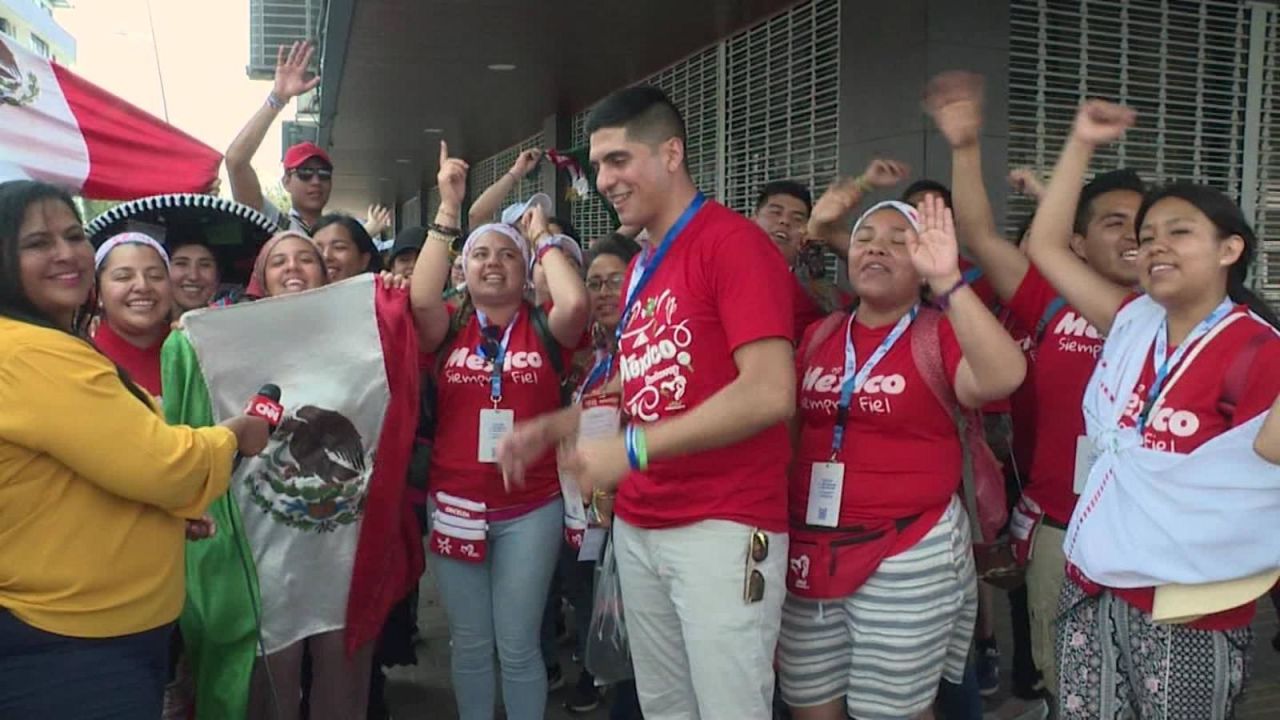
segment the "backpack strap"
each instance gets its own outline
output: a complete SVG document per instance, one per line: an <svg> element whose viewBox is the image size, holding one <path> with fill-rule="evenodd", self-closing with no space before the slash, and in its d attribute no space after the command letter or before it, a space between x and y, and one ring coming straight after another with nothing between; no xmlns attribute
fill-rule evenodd
<svg viewBox="0 0 1280 720"><path fill-rule="evenodd" d="M1224 377L1223 390L1218 406L1219 412L1231 421L1233 427L1236 407L1240 397L1244 394L1249 372L1255 357L1263 345L1276 335L1274 331L1267 329L1258 332L1250 338L1234 358L1228 368Z"/></svg>
<svg viewBox="0 0 1280 720"><path fill-rule="evenodd" d="M550 329L547 313L540 306L531 306L530 315L531 321L540 341L550 356L550 362L558 378L564 378L566 374L564 365L563 348Z"/></svg>
<svg viewBox="0 0 1280 720"><path fill-rule="evenodd" d="M1045 310L1035 328L1034 338L1037 345L1041 342L1049 324L1059 311L1066 306L1066 301L1064 297L1060 296L1055 296L1053 300L1047 305Z"/></svg>
<svg viewBox="0 0 1280 720"><path fill-rule="evenodd" d="M939 403L953 417L962 449L962 486L965 505L974 537L979 542L991 542L995 538L985 537L979 512L978 493L975 467L980 453L991 454L982 435L982 424L980 414L961 405L948 378L941 350L939 327L943 314L932 308L922 306L913 324L911 335L911 353L918 371Z"/></svg>
<svg viewBox="0 0 1280 720"><path fill-rule="evenodd" d="M801 351L801 355L804 365L808 365L816 351L822 344L827 339L835 333L837 329L848 321L848 313L839 311L826 316L816 328L808 343Z"/></svg>

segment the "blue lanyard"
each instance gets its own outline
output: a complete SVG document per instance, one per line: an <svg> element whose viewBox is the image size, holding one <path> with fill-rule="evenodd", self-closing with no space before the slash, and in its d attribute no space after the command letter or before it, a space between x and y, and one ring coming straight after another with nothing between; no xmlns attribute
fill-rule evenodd
<svg viewBox="0 0 1280 720"><path fill-rule="evenodd" d="M1168 377L1170 370L1180 362L1188 349L1198 340L1228 315L1235 305L1228 297L1222 301L1209 316L1205 318L1179 346L1172 357L1168 357L1168 330L1167 317L1161 324L1155 340L1152 360L1156 370L1156 375L1138 419L1137 428L1140 435L1144 430L1150 413Z"/></svg>
<svg viewBox="0 0 1280 720"><path fill-rule="evenodd" d="M615 334L615 354L621 350L621 339L625 328L635 307L635 301L656 272L677 236L682 232L706 201L706 197L699 191L695 195L690 204L666 233L662 241L652 253L643 253L637 260L633 269L622 312ZM607 362L606 377L612 372L613 353Z"/></svg>
<svg viewBox="0 0 1280 720"><path fill-rule="evenodd" d="M893 329L861 368L857 368L856 352L852 340L853 327L856 314L851 315L845 337L845 346L844 367L836 420L833 433L831 457L833 461L837 458L842 448L849 411L853 395L861 389L873 370L904 334L918 313L917 305L899 320Z"/></svg>
<svg viewBox="0 0 1280 720"><path fill-rule="evenodd" d="M611 366L611 354L602 353L597 357L596 361L583 382L576 391L573 404L576 405L580 403L584 395L586 395L597 382L601 382L607 377L607 373Z"/></svg>
<svg viewBox="0 0 1280 720"><path fill-rule="evenodd" d="M492 364L490 383L491 399L496 409L502 398L502 376L503 370L512 332L519 317L518 310L505 329L502 340L495 356L490 357L483 342L477 349L478 353ZM475 312L477 320L481 329L489 326L488 318L478 307Z"/></svg>

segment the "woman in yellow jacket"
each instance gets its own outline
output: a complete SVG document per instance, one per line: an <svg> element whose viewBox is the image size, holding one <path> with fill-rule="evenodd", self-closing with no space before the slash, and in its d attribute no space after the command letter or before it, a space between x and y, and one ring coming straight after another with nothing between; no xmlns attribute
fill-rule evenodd
<svg viewBox="0 0 1280 720"><path fill-rule="evenodd" d="M85 339L78 326L84 316L94 276L93 253L71 199L57 188L32 181L0 182L0 718L150 720L160 717L170 632L184 601L184 523L200 517L210 502L226 490L236 451L254 455L264 449L269 431L264 420L240 416L217 427L198 429L166 426L153 400Z"/></svg>

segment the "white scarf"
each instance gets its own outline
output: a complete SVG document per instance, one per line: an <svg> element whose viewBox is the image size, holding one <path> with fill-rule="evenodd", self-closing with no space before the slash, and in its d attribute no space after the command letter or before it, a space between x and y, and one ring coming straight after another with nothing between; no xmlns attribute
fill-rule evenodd
<svg viewBox="0 0 1280 720"><path fill-rule="evenodd" d="M1095 582L1108 587L1124 588L1157 586L1171 583L1196 584L1232 580L1280 568L1280 534L1274 531L1280 520L1280 466L1265 461L1253 451L1253 444L1267 413L1213 438L1188 455L1145 449L1137 428L1119 428L1119 422L1146 363L1152 344L1165 319L1165 310L1145 295L1131 302L1118 315L1082 401L1088 436L1100 453L1071 519L1064 545L1067 559ZM1225 328L1247 316L1239 312L1230 314L1205 335L1174 370L1147 416L1155 417L1168 394L1205 347Z"/></svg>

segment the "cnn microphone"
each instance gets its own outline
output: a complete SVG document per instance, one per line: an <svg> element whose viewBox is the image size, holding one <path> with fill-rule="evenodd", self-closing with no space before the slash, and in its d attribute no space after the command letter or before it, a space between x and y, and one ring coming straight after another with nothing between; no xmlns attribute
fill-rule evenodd
<svg viewBox="0 0 1280 720"><path fill-rule="evenodd" d="M249 401L244 414L260 418L267 422L272 433L276 430L282 420L283 414L283 408L280 403L281 391L277 385L268 383L262 386L259 390Z"/></svg>

